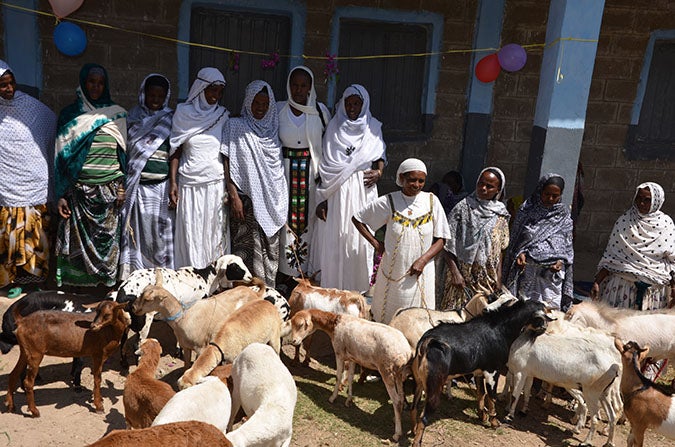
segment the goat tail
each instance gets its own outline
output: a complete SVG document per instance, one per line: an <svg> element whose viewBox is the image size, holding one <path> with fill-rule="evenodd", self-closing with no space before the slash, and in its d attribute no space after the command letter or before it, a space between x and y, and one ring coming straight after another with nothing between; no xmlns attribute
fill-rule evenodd
<svg viewBox="0 0 675 447"><path fill-rule="evenodd" d="M265 295L267 288L266 284L264 280L258 277L253 277L251 280L250 284L248 284L248 286L253 287L253 286L258 287L259 291L258 293L258 297L262 299Z"/></svg>

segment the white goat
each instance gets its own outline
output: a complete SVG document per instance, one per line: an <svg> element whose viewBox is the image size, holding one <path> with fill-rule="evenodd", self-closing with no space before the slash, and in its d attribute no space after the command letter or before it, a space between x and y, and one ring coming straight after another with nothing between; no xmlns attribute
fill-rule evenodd
<svg viewBox="0 0 675 447"><path fill-rule="evenodd" d="M395 433L392 440L397 441L402 434L401 420L404 398L403 381L410 374L413 352L403 334L398 330L386 325L347 315L341 315L314 309L299 311L291 320L291 340L296 347L306 337L319 328L330 336L336 359L336 385L328 402L334 402L339 392L345 361L349 362L348 377L348 395L345 405L349 406L352 401L352 387L355 363L379 372L394 406Z"/></svg>
<svg viewBox="0 0 675 447"><path fill-rule="evenodd" d="M230 422L230 429L240 406L249 418L241 426L225 435L235 447L286 447L290 445L292 433L293 416L297 398L297 391L294 379L272 347L258 343L253 343L245 348L235 359L232 368L232 408ZM274 378L270 380L270 372L274 372Z"/></svg>
<svg viewBox="0 0 675 447"><path fill-rule="evenodd" d="M613 398L617 395L619 383L617 379L621 372L621 362L613 343L613 337L599 331L578 327L565 322L552 322L553 328L538 336L526 331L512 344L507 366L514 377L513 399L508 418L513 418L520 394L528 381L528 387L534 377L564 388L579 401L579 417L574 430L577 434L584 425L588 412L593 415L590 430L582 445L589 445L595 432L596 415L601 405L608 415L609 427L607 446L612 446L615 426L617 416ZM526 411L530 392L526 392L524 410Z"/></svg>

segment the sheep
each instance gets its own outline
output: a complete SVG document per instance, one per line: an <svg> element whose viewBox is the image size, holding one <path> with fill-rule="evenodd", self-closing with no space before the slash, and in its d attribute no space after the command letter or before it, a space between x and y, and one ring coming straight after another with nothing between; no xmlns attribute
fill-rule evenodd
<svg viewBox="0 0 675 447"><path fill-rule="evenodd" d="M581 445L590 445L595 431L597 413L601 404L607 414L609 423L609 431L606 446L612 446L616 421L616 415L612 399L611 388L618 388L619 382L617 378L621 373L621 362L613 346L613 337L599 331L586 328L577 328L568 323L566 328L558 326L557 330L541 334L524 331L512 344L507 365L514 378L513 400L507 420L512 420L520 395L527 380L536 377L551 384L563 387L578 400L580 413L574 432L578 433L584 425L588 411L593 416L589 433ZM526 394L526 401L529 397L529 390ZM528 407L526 402L523 412Z"/></svg>
<svg viewBox="0 0 675 447"><path fill-rule="evenodd" d="M156 379L155 375L162 351L161 346L157 340L152 338L147 338L141 344L140 350L141 356L138 367L127 377L124 388L123 401L127 428L137 429L149 427L155 418L165 405L176 393L168 383Z"/></svg>
<svg viewBox="0 0 675 447"><path fill-rule="evenodd" d="M390 326L400 330L405 336L412 348L415 349L419 340L426 331L442 322L451 323L456 323L468 321L478 315L480 315L485 311L490 311L498 308L502 305L513 302L517 299L505 289L499 297L479 292L461 309L445 311L440 311L417 307L401 309L396 312L389 324Z"/></svg>
<svg viewBox="0 0 675 447"><path fill-rule="evenodd" d="M219 331L209 344L202 352L192 366L179 378L178 383L179 388L184 389L195 384L220 364L233 362L235 357L248 345L255 342L267 343L279 354L282 321L276 306L265 300L256 300L246 304L234 312L224 320Z"/></svg>
<svg viewBox="0 0 675 447"><path fill-rule="evenodd" d="M80 314L57 311L37 311L25 317L21 316L21 307L15 308L14 312L17 328L15 333L20 347L20 355L16 365L9 376L6 403L9 412L14 411L13 393L17 389L19 376L27 369L26 377L23 384L29 409L34 417L39 417L40 413L35 405L33 387L40 363L45 355L64 357L93 357L92 373L94 377L94 404L97 414L104 411L100 388L103 363L119 345L123 333L127 330L130 320L128 313L124 310L125 304L103 301L97 306L95 315Z"/></svg>
<svg viewBox="0 0 675 447"><path fill-rule="evenodd" d="M640 365L646 358L650 350L649 345L642 349L634 340L624 344L619 338L615 338L614 344L621 356L623 371L620 386L624 401L624 412L631 425L631 429L627 441L627 447L643 447L644 435L647 428L652 428L655 432L670 438L675 438L675 406L672 395L657 384L645 377L640 370Z"/></svg>
<svg viewBox="0 0 675 447"><path fill-rule="evenodd" d="M291 318L291 343L298 346L304 338L318 329L323 331L331 338L336 360L336 384L328 402L333 403L338 395L343 373L345 361L349 361L348 376L348 395L345 405L349 406L352 401L352 386L355 362L366 368L379 371L393 404L395 429L393 440L397 441L402 434L401 417L404 401L403 381L410 374L410 362L413 354L408 342L400 331L389 326L348 315L336 314L315 309L301 310Z"/></svg>
<svg viewBox="0 0 675 447"><path fill-rule="evenodd" d="M543 332L549 318L546 314L544 304L532 301L519 301L509 307L503 307L463 323L442 323L426 332L418 342L412 368L416 384L416 389L413 404L412 417L415 436L413 446L420 447L425 427L430 424L430 418L438 407L443 386L448 376L455 377L481 371L490 378L504 369L508 359L510 347L526 325ZM486 423L488 419L493 427L500 425L493 405L496 392L496 379L490 384L487 402L488 414L483 411L485 396L482 385L477 384L480 393L478 402L480 415ZM426 396L425 406L418 418L418 407L423 392Z"/></svg>
<svg viewBox="0 0 675 447"><path fill-rule="evenodd" d="M265 290L264 281L254 277L253 282L261 288L258 294L248 287L242 286L194 302L188 307L181 303L173 294L163 287L163 278L161 272L158 268L156 272L156 284L147 286L139 297L133 302L132 309L135 315L140 315L157 311L172 329L182 350L186 369L192 364L192 353L193 349L199 355L216 334L227 316L246 303L261 298Z"/></svg>
<svg viewBox="0 0 675 447"><path fill-rule="evenodd" d="M183 421L136 430L114 430L99 440L89 445L88 447L163 447L196 446L223 447L233 447L233 445L219 429L208 423L197 421Z"/></svg>
<svg viewBox="0 0 675 447"><path fill-rule="evenodd" d="M310 279L304 278L295 278L297 285L292 291L288 301L290 309L291 316L304 309L318 309L339 314L347 314L357 317L366 318L368 312L366 303L364 297L358 292L341 290L333 288L324 288L312 285ZM302 364L308 367L310 360L310 351L312 336L308 336L302 343L305 350L305 358ZM300 352L300 346L296 346L295 353L294 362L299 364Z"/></svg>
<svg viewBox="0 0 675 447"><path fill-rule="evenodd" d="M249 418L240 426L226 435L234 446L261 447L286 447L290 445L292 433L293 416L297 398L297 391L294 379L272 347L258 343L252 343L242 350L235 360L232 367L232 408L228 432L231 428L240 406ZM274 378L270 379L270 371L274 371Z"/></svg>

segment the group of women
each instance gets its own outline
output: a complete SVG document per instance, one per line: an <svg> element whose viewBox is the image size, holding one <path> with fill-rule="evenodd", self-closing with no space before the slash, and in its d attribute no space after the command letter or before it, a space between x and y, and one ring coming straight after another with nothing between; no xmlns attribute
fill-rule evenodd
<svg viewBox="0 0 675 447"><path fill-rule="evenodd" d="M344 92L333 115L317 100L312 71L302 66L291 70L286 85L288 100L277 104L272 88L262 80L249 83L239 117L232 117L219 103L225 91L226 80L217 68L200 69L184 103L179 104L175 112L168 106L171 92L169 80L161 74L149 74L141 84L137 104L128 112L111 100L108 74L102 66L88 63L81 69L75 102L63 109L59 117L54 166L54 198L60 218L56 244L58 285L89 286L114 284L136 269L158 267L206 267L224 253L241 255L250 271L271 286L299 274L319 274L322 287L367 291L376 254L382 256L375 278L372 311L375 320L387 323L399 308L414 306L457 308L478 292L499 292L504 286L521 298L540 300L555 308L565 308L573 300L573 229L568 206L561 201L566 181L558 174L546 174L512 220L503 202L506 179L500 168L488 167L480 173L474 192L449 205L424 189L427 171L422 160L406 159L395 174L399 191L379 197L377 184L383 174L386 158L381 123L370 113L370 97L363 85L350 85ZM664 200L663 188L653 182L639 185L631 208L617 220L591 290L592 296L616 306L652 309L667 306L674 291L675 238L673 220L660 210ZM436 297L434 258L443 257L447 266L441 297ZM385 225L384 238L376 238L374 231Z"/></svg>

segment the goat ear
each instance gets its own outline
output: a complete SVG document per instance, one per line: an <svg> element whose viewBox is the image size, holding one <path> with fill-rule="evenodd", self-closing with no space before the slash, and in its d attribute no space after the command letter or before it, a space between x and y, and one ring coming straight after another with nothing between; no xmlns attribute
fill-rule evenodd
<svg viewBox="0 0 675 447"><path fill-rule="evenodd" d="M155 271L155 275L156 281L155 285L158 287L163 287L163 276L160 268L156 268Z"/></svg>
<svg viewBox="0 0 675 447"><path fill-rule="evenodd" d="M131 301L126 301L128 302L118 303L115 306L116 309L122 308L121 309L127 310L125 309L130 305Z"/></svg>
<svg viewBox="0 0 675 447"><path fill-rule="evenodd" d="M639 350L639 360L640 362L648 356L650 348L648 345L643 348Z"/></svg>
<svg viewBox="0 0 675 447"><path fill-rule="evenodd" d="M100 301L96 302L87 304L82 304L82 308L83 307L87 309L96 309L102 301Z"/></svg>

